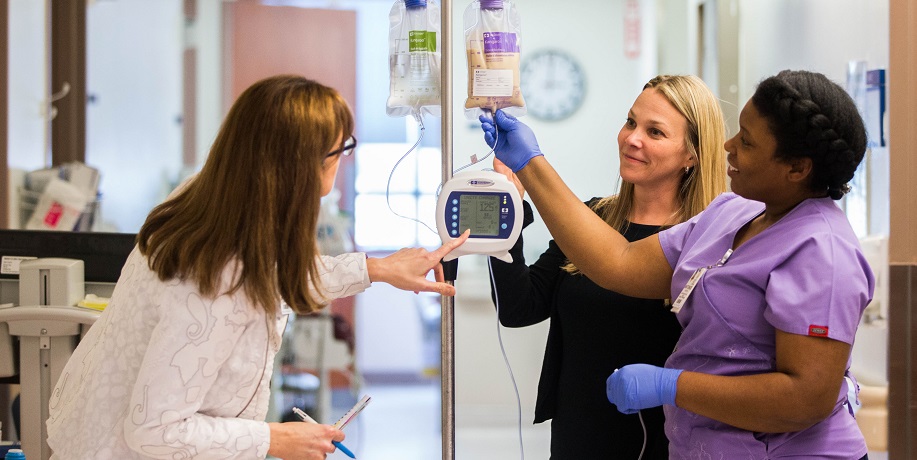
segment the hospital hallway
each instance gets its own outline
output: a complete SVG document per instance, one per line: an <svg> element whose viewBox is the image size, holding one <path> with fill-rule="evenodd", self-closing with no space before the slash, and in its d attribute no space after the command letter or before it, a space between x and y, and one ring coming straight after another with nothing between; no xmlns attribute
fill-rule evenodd
<svg viewBox="0 0 917 460"><path fill-rule="evenodd" d="M372 401L345 430L347 437L344 443L359 460L429 460L442 458L441 444L440 389L438 380L431 383L367 385L360 393L372 396ZM520 458L518 424L504 425L456 428L456 460L507 460ZM548 460L550 428L549 424L531 425L531 414L523 414L523 436L526 460ZM335 395L333 403L335 415L343 414L356 400L349 395ZM347 456L338 451L328 456L328 460L348 460ZM457 408L456 418L461 418L460 408Z"/></svg>
<svg viewBox="0 0 917 460"><path fill-rule="evenodd" d="M358 460L429 460L442 458L440 427L440 390L438 380L433 382L402 385L383 384L367 385L360 393L372 396L372 401L360 415L345 430L347 437L344 444L353 451ZM455 460L510 460L522 458L519 447L519 430L516 424L496 424L489 426L468 427L456 425ZM532 425L531 414L523 413L523 437L525 460L549 460L550 423ZM334 399L334 411L336 416L344 413L357 399L348 394L338 394ZM888 460L887 452L869 452L869 460ZM348 460L347 456L338 451L328 456L328 460ZM457 419L462 419L461 406L455 410ZM499 420L506 420L503 416L495 417Z"/></svg>

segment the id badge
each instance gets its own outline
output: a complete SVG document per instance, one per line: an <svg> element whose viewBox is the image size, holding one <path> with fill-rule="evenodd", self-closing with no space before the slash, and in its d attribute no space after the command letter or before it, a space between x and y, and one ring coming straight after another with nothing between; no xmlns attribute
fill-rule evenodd
<svg viewBox="0 0 917 460"><path fill-rule="evenodd" d="M676 299L673 303L670 311L677 314L682 308L690 295L706 271L712 268L722 266L727 262L733 251L730 248L716 264L698 268L692 275Z"/></svg>
<svg viewBox="0 0 917 460"><path fill-rule="evenodd" d="M708 267L703 267L696 270L686 284L676 299L673 303L670 311L677 314L679 312L704 273L708 270Z"/></svg>

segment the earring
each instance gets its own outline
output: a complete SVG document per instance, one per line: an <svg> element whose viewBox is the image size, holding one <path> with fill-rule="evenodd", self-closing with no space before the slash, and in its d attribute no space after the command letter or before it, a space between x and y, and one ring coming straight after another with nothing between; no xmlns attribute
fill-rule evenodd
<svg viewBox="0 0 917 460"><path fill-rule="evenodd" d="M690 173L690 166L686 166L685 169L685 173L686 175Z"/></svg>

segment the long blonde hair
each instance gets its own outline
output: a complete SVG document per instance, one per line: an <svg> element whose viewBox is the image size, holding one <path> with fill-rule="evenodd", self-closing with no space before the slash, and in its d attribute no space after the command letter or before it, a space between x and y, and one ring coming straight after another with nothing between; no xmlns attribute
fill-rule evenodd
<svg viewBox="0 0 917 460"><path fill-rule="evenodd" d="M718 195L726 191L725 130L724 117L718 100L701 79L691 75L661 75L651 79L642 89L654 89L664 96L687 120L686 148L696 160L695 165L683 177L678 193L678 208L670 220L671 224L683 222L698 214ZM619 193L596 201L592 206L593 210L611 226L622 233L626 232L634 202L634 184L622 180ZM571 274L579 272L571 262L562 267Z"/></svg>
<svg viewBox="0 0 917 460"><path fill-rule="evenodd" d="M339 143L352 135L354 123L352 114L345 100L336 90L299 76L281 75L259 81L244 91L234 103L222 125L202 170L184 189L152 211L138 234L139 249L148 258L150 267L163 281L175 278L194 281L204 297L220 296L221 275L228 263L239 262L239 269L227 294L243 288L248 298L269 313L276 312L281 298L298 313L308 313L321 307L321 298L315 298L309 289L310 285L322 293L317 262L316 234L322 182L323 161L328 152L340 147Z"/></svg>

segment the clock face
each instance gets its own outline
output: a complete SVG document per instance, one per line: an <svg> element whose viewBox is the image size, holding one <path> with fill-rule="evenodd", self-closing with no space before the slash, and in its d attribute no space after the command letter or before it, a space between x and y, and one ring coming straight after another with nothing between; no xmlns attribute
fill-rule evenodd
<svg viewBox="0 0 917 460"><path fill-rule="evenodd" d="M548 121L559 121L572 115L582 104L586 88L585 75L573 57L563 51L553 50L543 50L526 55L520 65L520 84L528 113L536 118Z"/></svg>

